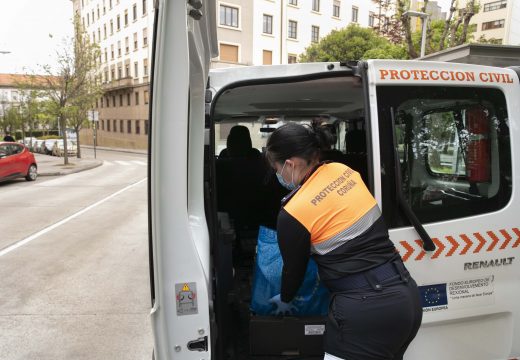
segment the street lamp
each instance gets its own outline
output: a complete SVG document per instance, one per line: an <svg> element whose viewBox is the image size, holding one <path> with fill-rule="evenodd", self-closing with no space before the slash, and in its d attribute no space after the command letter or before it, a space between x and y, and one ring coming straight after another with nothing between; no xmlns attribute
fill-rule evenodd
<svg viewBox="0 0 520 360"><path fill-rule="evenodd" d="M405 12L404 11L403 16L407 16L409 17L414 16L419 17L423 20L422 29L421 48L421 52L420 56L423 57L425 56L426 36L427 25L428 19L430 15L426 13L410 10L409 10Z"/></svg>

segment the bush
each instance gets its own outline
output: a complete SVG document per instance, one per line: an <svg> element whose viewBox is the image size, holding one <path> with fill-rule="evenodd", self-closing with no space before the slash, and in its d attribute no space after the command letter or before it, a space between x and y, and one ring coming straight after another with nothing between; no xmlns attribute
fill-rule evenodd
<svg viewBox="0 0 520 360"><path fill-rule="evenodd" d="M49 135L45 136L41 136L37 138L40 140L57 139L62 139L62 137L57 135Z"/></svg>

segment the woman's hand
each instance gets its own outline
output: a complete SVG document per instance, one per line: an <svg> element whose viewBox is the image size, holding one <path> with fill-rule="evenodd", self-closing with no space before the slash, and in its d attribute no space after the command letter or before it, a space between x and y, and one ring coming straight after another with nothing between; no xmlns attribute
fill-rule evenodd
<svg viewBox="0 0 520 360"><path fill-rule="evenodd" d="M275 315L291 315L293 311L297 310L297 308L291 303L293 302L286 303L281 300L281 295L279 294L272 297L268 302L276 306Z"/></svg>

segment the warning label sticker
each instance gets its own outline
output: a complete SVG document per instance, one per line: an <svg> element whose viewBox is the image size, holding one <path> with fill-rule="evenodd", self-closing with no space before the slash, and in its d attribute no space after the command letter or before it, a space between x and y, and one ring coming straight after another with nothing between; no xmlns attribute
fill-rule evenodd
<svg viewBox="0 0 520 360"><path fill-rule="evenodd" d="M197 314L198 312L197 291L196 287L196 283L192 282L190 283L181 283L175 284L175 291L177 314L179 316Z"/></svg>
<svg viewBox="0 0 520 360"><path fill-rule="evenodd" d="M305 335L308 336L323 335L325 331L325 325L305 325L304 330Z"/></svg>
<svg viewBox="0 0 520 360"><path fill-rule="evenodd" d="M469 306L480 306L493 304L495 299L494 292L494 275L490 275L484 277L454 281L447 284L448 292L448 301L450 308L465 308Z"/></svg>

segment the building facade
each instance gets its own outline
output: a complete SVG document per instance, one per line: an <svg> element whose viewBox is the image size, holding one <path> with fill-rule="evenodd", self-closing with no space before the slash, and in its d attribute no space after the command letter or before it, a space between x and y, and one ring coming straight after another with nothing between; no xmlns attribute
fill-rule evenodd
<svg viewBox="0 0 520 360"><path fill-rule="evenodd" d="M517 0L481 0L480 5L479 12L472 17L470 24L476 24L476 30L473 36L475 40L483 39L490 40L497 44L510 45L520 45L520 2Z"/></svg>
<svg viewBox="0 0 520 360"><path fill-rule="evenodd" d="M345 27L351 23L356 23L363 27L374 26L376 5L370 1L364 0L252 0L248 1L238 0L223 0L217 2L219 51L219 57L213 61L212 68L234 66L287 64L297 62L299 55L303 53L308 46L324 37L333 30L338 30Z"/></svg>
<svg viewBox="0 0 520 360"><path fill-rule="evenodd" d="M97 125L97 145L102 146L142 149L147 148L149 81L151 62L151 46L153 26L153 0L73 0L73 12L79 15L86 32L92 41L98 44L100 51L99 66L104 95L96 101L95 109L99 114L99 121ZM93 144L93 131L92 126L88 129L84 129L80 136L83 144Z"/></svg>
<svg viewBox="0 0 520 360"><path fill-rule="evenodd" d="M441 7L438 3L438 1L428 1L425 12L430 15L429 17L429 21L446 20L446 16L447 16L446 12L443 12ZM411 27L413 31L422 31L422 21L416 17L411 17ZM412 0L410 6L410 10L420 11L424 6L424 1Z"/></svg>

